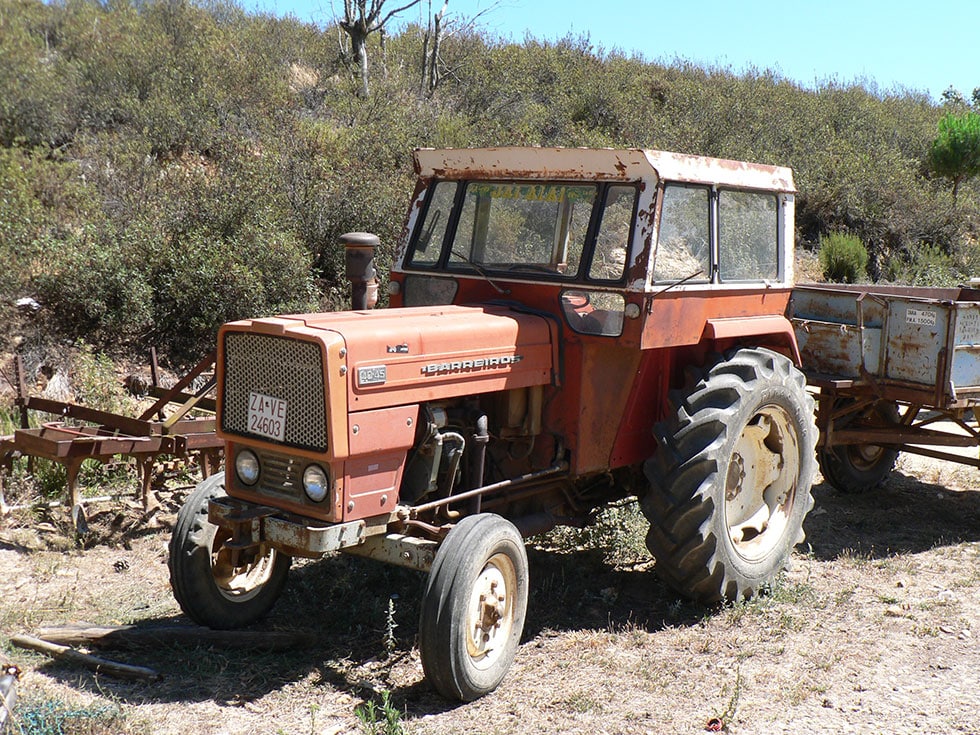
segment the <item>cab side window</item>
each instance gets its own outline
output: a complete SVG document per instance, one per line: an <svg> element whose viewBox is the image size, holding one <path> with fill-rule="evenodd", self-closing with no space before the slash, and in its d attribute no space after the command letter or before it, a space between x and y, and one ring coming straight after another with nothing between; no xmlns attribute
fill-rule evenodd
<svg viewBox="0 0 980 735"><path fill-rule="evenodd" d="M637 191L634 186L615 185L608 188L597 231L594 252L588 274L589 280L600 280L617 281L624 275L629 248Z"/></svg>
<svg viewBox="0 0 980 735"><path fill-rule="evenodd" d="M678 185L667 185L664 190L658 244L655 258L654 277L655 281L675 281L696 276L693 280L704 281L709 280L710 268L710 189L706 187Z"/></svg>
<svg viewBox="0 0 980 735"><path fill-rule="evenodd" d="M415 243L411 259L412 265L433 266L438 262L440 257L444 238L454 202L457 186L456 182L440 181L432 189L425 217Z"/></svg>
<svg viewBox="0 0 980 735"><path fill-rule="evenodd" d="M719 274L721 282L730 281L778 279L779 274L778 251L778 198L773 194L757 192L722 190L719 194Z"/></svg>

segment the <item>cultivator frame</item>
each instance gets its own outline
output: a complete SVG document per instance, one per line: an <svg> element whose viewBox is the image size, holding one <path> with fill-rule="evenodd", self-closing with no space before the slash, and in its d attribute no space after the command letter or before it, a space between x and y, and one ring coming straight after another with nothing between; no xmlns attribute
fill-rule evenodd
<svg viewBox="0 0 980 735"><path fill-rule="evenodd" d="M85 523L84 502L77 485L78 471L87 459L105 463L118 456L132 458L137 466L140 479L139 494L145 511L152 510L157 503L151 492L154 476L153 467L162 455L180 458L195 457L205 478L220 467L223 443L215 434L215 399L211 397L216 383L213 373L196 391L187 392L192 383L214 366L215 352L210 353L169 389L160 387L155 351L151 358L152 383L147 393L158 399L137 418L100 410L69 402L58 401L30 395L25 379L21 356L16 357L14 386L17 394L16 403L20 413L21 425L12 435L0 437L0 515L10 511L4 499L3 477L12 470L14 460L22 457L47 459L64 465L67 473L67 498L76 527ZM30 411L61 417L34 428L30 426ZM209 412L211 416L197 417L187 415L195 408ZM69 419L82 423L78 425L68 424Z"/></svg>

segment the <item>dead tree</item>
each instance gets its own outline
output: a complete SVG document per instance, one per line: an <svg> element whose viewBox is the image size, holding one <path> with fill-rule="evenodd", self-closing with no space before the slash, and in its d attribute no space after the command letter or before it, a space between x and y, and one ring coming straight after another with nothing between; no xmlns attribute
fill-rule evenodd
<svg viewBox="0 0 980 735"><path fill-rule="evenodd" d="M446 64L441 54L442 42L454 35L470 33L475 29L481 17L498 9L500 3L494 2L469 19L461 19L452 15L446 16L450 0L444 0L442 7L436 14L432 12L432 0L428 0L428 20L422 38L422 54L419 69L419 94L431 97L446 76L453 76L455 72L454 68ZM457 64L461 63L457 58Z"/></svg>
<svg viewBox="0 0 980 735"><path fill-rule="evenodd" d="M350 38L352 55L356 60L359 68L360 84L359 95L363 98L369 97L369 70L367 42L370 35L377 32L383 32L386 25L393 16L419 4L422 0L412 0L384 14L385 0L344 0L344 17L338 21L338 25Z"/></svg>
<svg viewBox="0 0 980 735"><path fill-rule="evenodd" d="M440 78L439 55L440 46L443 29L443 19L450 0L446 0L438 13L431 14L431 0L430 1L430 19L423 40L423 45L419 92L430 96L438 86Z"/></svg>

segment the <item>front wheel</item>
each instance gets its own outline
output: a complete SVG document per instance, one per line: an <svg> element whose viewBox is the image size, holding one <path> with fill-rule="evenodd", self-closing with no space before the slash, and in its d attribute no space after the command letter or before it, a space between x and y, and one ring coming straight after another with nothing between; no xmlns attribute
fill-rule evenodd
<svg viewBox="0 0 980 735"><path fill-rule="evenodd" d="M803 541L802 521L813 504L811 485L815 470L816 431L812 399L806 390L805 378L787 357L763 348L734 350L723 356L716 354L704 368L689 370L684 388L670 392L671 415L653 428L659 448L644 468L650 485L640 504L650 523L646 544L655 557L658 576L681 594L706 603L747 598L772 581L784 565L794 545Z"/></svg>
<svg viewBox="0 0 980 735"><path fill-rule="evenodd" d="M264 616L276 602L286 582L291 558L270 548L248 549L235 552L223 546L231 534L208 521L208 506L210 499L224 496L224 473L218 473L199 484L180 510L169 546L169 562L171 585L175 598L184 612L197 623L216 629L233 629L252 623Z"/></svg>
<svg viewBox="0 0 980 735"><path fill-rule="evenodd" d="M496 514L477 514L463 519L448 535L439 548L429 575L422 602L419 631L419 647L423 669L428 680L439 693L448 698L466 702L474 700L495 690L510 668L523 631L528 597L528 563L523 539L513 524Z"/></svg>

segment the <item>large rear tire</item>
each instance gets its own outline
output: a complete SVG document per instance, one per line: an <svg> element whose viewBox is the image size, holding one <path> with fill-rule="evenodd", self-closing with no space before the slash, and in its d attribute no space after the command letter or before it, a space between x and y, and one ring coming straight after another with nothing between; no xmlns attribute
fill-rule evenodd
<svg viewBox="0 0 980 735"><path fill-rule="evenodd" d="M424 672L431 685L446 698L467 702L483 696L497 688L511 666L523 631L528 597L528 563L523 539L513 524L496 514L478 514L462 519L440 545L430 571L422 602L419 631L419 649Z"/></svg>
<svg viewBox="0 0 980 735"><path fill-rule="evenodd" d="M247 550L235 553L222 546L229 537L229 533L208 521L208 502L213 498L224 496L224 473L217 473L200 483L181 508L169 546L169 564L171 585L175 598L184 612L198 624L217 629L233 629L253 623L268 613L280 595L286 582L291 558L272 549Z"/></svg>
<svg viewBox="0 0 980 735"><path fill-rule="evenodd" d="M819 465L824 478L835 488L843 493L856 494L868 492L879 486L892 471L899 455L899 450L893 447L867 444L850 444L819 448L817 456ZM835 426L849 429L893 427L901 423L900 412L894 403L879 401L835 422ZM837 398L832 405L835 414L855 403L853 398ZM820 401L830 399L821 395Z"/></svg>
<svg viewBox="0 0 980 735"><path fill-rule="evenodd" d="M688 369L684 388L670 392L670 416L653 428L659 447L644 468L650 485L640 504L651 524L646 544L655 557L657 574L678 593L705 603L750 598L779 574L794 546L804 540L803 520L813 505L811 486L816 467L815 456L816 431L812 397L807 393L804 375L785 356L762 348L733 350L724 356L714 354L705 367Z"/></svg>

